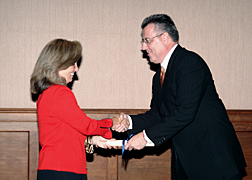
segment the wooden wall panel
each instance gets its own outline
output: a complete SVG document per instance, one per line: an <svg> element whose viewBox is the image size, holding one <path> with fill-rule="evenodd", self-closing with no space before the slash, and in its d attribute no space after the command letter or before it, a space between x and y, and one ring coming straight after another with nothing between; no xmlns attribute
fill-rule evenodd
<svg viewBox="0 0 252 180"><path fill-rule="evenodd" d="M107 157L104 157L96 153L91 155L87 154L87 163L88 175L88 179L92 180L93 179L106 180L107 178L107 161L108 161Z"/></svg>
<svg viewBox="0 0 252 180"><path fill-rule="evenodd" d="M0 132L0 167L1 171L0 178L2 180L6 180L13 179L17 180L28 179L28 172L29 174L28 166L28 149L29 137L28 132Z"/></svg>
<svg viewBox="0 0 252 180"><path fill-rule="evenodd" d="M0 180L8 180L12 179L19 180L35 180L38 161L39 149L37 120L36 119L36 111L28 109L0 109L0 171ZM8 166L5 166L7 162Z"/></svg>
<svg viewBox="0 0 252 180"><path fill-rule="evenodd" d="M38 161L39 148L38 137L38 130L36 116L36 109L0 109L0 180L19 179L36 180L36 172ZM128 153L128 160L127 164L123 163L121 149L115 149L107 150L96 148L94 155L87 155L87 160L88 176L89 180L121 180L136 179L140 180L151 179L170 179L171 157L170 142L162 146L153 148L147 147L140 151L132 151ZM244 177L244 180L251 180L252 178L252 110L227 110L230 119L233 124L243 149L243 150L248 167L246 169L247 176ZM135 114L144 113L147 109L137 109L133 110L127 109L85 109L84 112L90 117L95 119L110 118L119 113L124 112L128 114ZM123 138L123 133L118 136ZM117 137L119 134L113 134Z"/></svg>
<svg viewBox="0 0 252 180"><path fill-rule="evenodd" d="M166 151L165 151L160 154L156 154L158 150L154 148L147 147L140 151L133 151L129 152L129 158L126 169L121 157L121 155L119 159L120 159L118 169L118 179L123 180L128 180L130 176L131 177L138 180L155 179L170 179L171 177L170 169L171 167L171 150L167 148Z"/></svg>

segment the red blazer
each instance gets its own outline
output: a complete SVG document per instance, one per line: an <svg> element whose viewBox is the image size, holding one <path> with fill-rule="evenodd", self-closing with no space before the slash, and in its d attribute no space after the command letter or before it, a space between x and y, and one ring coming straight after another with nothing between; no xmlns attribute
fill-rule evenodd
<svg viewBox="0 0 252 180"><path fill-rule="evenodd" d="M87 174L85 147L84 142L87 135L100 135L106 138L112 138L112 132L107 128L100 128L103 127L111 127L113 123L111 119L104 119L99 121L89 118L80 108L72 91L68 87L60 85L52 85L39 96L37 103L37 113L39 132L39 141L42 148L40 152L38 170L51 170L72 172L80 174Z"/></svg>

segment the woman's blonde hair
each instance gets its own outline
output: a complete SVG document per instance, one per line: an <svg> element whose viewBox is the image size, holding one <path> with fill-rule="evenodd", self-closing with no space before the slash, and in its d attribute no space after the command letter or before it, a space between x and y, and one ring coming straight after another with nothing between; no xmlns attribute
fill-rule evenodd
<svg viewBox="0 0 252 180"><path fill-rule="evenodd" d="M66 85L66 81L65 78L60 77L58 73L61 70L67 69L70 66L75 64L81 57L82 51L82 47L79 41L70 41L63 39L56 39L51 41L43 48L43 49L35 65L30 81L30 90L32 94L40 94L45 90L51 85L53 84L57 84Z"/></svg>

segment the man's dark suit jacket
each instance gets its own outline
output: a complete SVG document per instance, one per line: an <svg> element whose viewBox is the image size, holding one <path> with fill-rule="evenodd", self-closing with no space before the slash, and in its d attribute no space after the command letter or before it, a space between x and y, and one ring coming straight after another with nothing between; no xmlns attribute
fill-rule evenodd
<svg viewBox="0 0 252 180"><path fill-rule="evenodd" d="M210 71L207 65L202 58L198 55L185 49L178 45L173 53L171 57L166 71L164 83L162 89L160 82L160 68L156 73L153 78L151 109L144 114L136 115L131 116L133 123L133 129L128 131L128 134L137 134L145 129L147 136L158 146L171 139L183 167L189 179L196 180L212 180L229 179L240 172L246 165L241 147L232 124L229 119L225 108L216 91L213 79Z"/></svg>

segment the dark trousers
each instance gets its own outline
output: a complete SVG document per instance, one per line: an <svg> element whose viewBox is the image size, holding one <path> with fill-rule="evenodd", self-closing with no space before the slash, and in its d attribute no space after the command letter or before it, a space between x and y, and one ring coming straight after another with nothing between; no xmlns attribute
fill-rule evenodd
<svg viewBox="0 0 252 180"><path fill-rule="evenodd" d="M178 156L177 157L177 153L173 145L172 146L172 159L171 166L172 180L189 180L182 166ZM231 180L242 180L242 173L239 174L230 179Z"/></svg>
<svg viewBox="0 0 252 180"><path fill-rule="evenodd" d="M242 180L243 176L242 178L242 173L239 174L230 179L231 180Z"/></svg>
<svg viewBox="0 0 252 180"><path fill-rule="evenodd" d="M172 144L172 151L171 166L172 180L189 180L182 166L174 146Z"/></svg>
<svg viewBox="0 0 252 180"><path fill-rule="evenodd" d="M87 180L87 175L85 174L78 174L70 172L57 171L51 170L38 170L37 175L37 180Z"/></svg>

